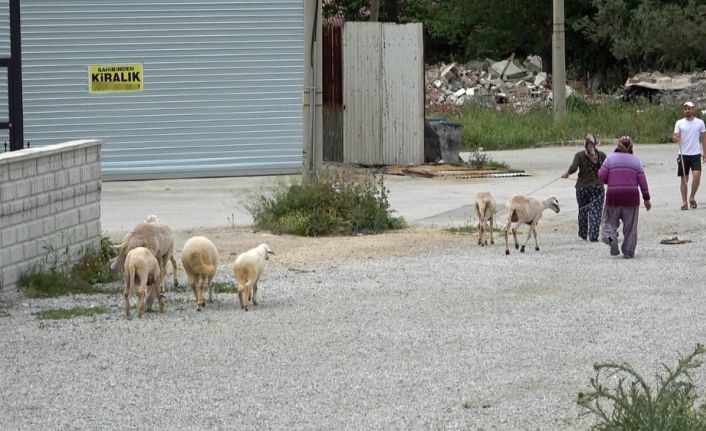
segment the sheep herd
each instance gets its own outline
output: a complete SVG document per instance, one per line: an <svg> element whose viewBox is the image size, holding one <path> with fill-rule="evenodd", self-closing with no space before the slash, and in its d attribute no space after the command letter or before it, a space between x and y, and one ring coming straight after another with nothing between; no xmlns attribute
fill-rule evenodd
<svg viewBox="0 0 706 431"><path fill-rule="evenodd" d="M123 270L125 316L131 317L131 299L133 291L137 299L137 314L140 318L145 310L151 310L154 300L158 300L160 312L164 311L166 264L171 261L173 272L173 285L177 286L177 266L174 257L174 239L171 229L154 215L150 215L125 235L119 247L119 255L110 263L112 272ZM505 244L505 253L509 254L508 234L511 230L516 248L524 254L526 244L533 235L535 242L535 250L539 250L536 227L545 209L550 209L557 213L560 211L558 200L553 196L540 200L532 196L514 195L506 202L507 219L503 229ZM194 295L197 312L206 306L204 291L208 289L209 302L213 303L213 293L211 283L218 267L218 250L207 237L195 236L187 240L182 250L181 261ZM236 292L241 309L248 311L251 305L257 305L257 286L269 256L275 254L266 243L260 245L237 256L233 267L236 283ZM484 246L488 244L486 233L490 235L490 243L494 244L493 230L497 208L496 202L491 192L477 192L474 205L477 219L478 245ZM529 230L524 242L520 247L517 237L518 224L528 224Z"/></svg>
<svg viewBox="0 0 706 431"><path fill-rule="evenodd" d="M111 263L110 267L113 272L123 269L124 294L124 302L127 319L131 317L131 299L133 290L137 299L137 316L141 317L145 310L151 310L154 299L158 299L160 312L164 312L166 264L171 260L173 271L173 284L177 285L177 268L174 256L174 241L171 229L152 214L143 222L137 225L125 235L119 247L119 254ZM207 287L209 293L209 302L213 303L213 294L211 284L218 265L218 252L215 246L207 237L195 236L188 239L184 245L181 257L182 264L191 285L198 312L205 306L204 292ZM265 262L273 252L267 244L262 244L237 256L233 267L236 281L236 290L241 309L248 311L250 304L257 305L257 284L264 270Z"/></svg>

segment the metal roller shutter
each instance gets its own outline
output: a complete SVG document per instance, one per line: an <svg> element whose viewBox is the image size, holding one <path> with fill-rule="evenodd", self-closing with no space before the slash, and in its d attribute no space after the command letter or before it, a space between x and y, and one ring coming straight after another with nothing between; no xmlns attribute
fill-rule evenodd
<svg viewBox="0 0 706 431"><path fill-rule="evenodd" d="M302 108L303 72L303 5L302 1L213 1L89 0L85 1L23 0L21 4L24 120L25 140L35 147L82 138L99 138L105 141L102 153L103 176L107 179L248 175L301 172L303 127ZM144 77L144 91L100 94L89 94L88 66L141 63Z"/></svg>

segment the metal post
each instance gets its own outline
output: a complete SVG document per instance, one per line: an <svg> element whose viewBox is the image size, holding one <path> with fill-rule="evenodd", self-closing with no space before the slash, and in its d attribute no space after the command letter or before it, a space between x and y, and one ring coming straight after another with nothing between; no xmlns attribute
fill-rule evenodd
<svg viewBox="0 0 706 431"><path fill-rule="evenodd" d="M555 122L562 120L567 117L566 98L566 83L565 60L565 33L564 10L564 0L553 0L553 25L552 44L553 48L552 61L552 85L553 97L552 102Z"/></svg>
<svg viewBox="0 0 706 431"><path fill-rule="evenodd" d="M305 90L303 96L303 120L304 128L303 143L304 161L303 165L304 177L315 177L321 169L323 160L322 117L321 53L322 47L321 0L305 0L304 5L304 45L305 49L304 68L304 80Z"/></svg>
<svg viewBox="0 0 706 431"><path fill-rule="evenodd" d="M11 151L23 149L24 145L23 125L22 78L21 45L20 0L9 0L10 29L10 52L11 60L8 69L8 78L9 120L10 126L9 130L10 146Z"/></svg>

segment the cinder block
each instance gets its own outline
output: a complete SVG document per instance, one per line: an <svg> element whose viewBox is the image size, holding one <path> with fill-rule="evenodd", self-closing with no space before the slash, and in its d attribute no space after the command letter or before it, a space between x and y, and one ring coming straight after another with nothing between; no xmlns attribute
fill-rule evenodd
<svg viewBox="0 0 706 431"><path fill-rule="evenodd" d="M5 182L0 185L0 201L5 202L11 201L16 198L16 193L14 187L14 183Z"/></svg>
<svg viewBox="0 0 706 431"><path fill-rule="evenodd" d="M29 178L34 176L37 175L37 158L33 158L23 161L23 174L25 178Z"/></svg>
<svg viewBox="0 0 706 431"><path fill-rule="evenodd" d="M77 166L86 164L86 148L79 148L74 152L75 164Z"/></svg>
<svg viewBox="0 0 706 431"><path fill-rule="evenodd" d="M2 247L3 249L14 245L17 243L17 230L16 226L10 226L2 230L0 234Z"/></svg>
<svg viewBox="0 0 706 431"><path fill-rule="evenodd" d="M28 242L23 244L23 248L24 258L28 259L36 257L40 255L37 241L30 241Z"/></svg>
<svg viewBox="0 0 706 431"><path fill-rule="evenodd" d="M100 205L98 202L94 202L87 205L83 207L79 208L79 223L85 223L92 220L98 219L100 216Z"/></svg>
<svg viewBox="0 0 706 431"><path fill-rule="evenodd" d="M74 151L68 151L61 153L62 161L62 166L65 170L72 167L76 165L75 164Z"/></svg>
<svg viewBox="0 0 706 431"><path fill-rule="evenodd" d="M73 167L69 170L68 171L68 185L71 186L81 183L83 181L82 178L84 166L78 166L77 167Z"/></svg>
<svg viewBox="0 0 706 431"><path fill-rule="evenodd" d="M73 232L72 234L75 241L82 243L86 241L87 239L87 228L85 224L80 224L78 225L73 227Z"/></svg>
<svg viewBox="0 0 706 431"><path fill-rule="evenodd" d="M21 243L29 240L30 238L28 226L28 224L21 224L16 226L16 239L17 243Z"/></svg>
<svg viewBox="0 0 706 431"><path fill-rule="evenodd" d="M38 198L35 196L31 196L22 200L23 206L23 207L22 211L26 213L30 213L35 209L37 208Z"/></svg>
<svg viewBox="0 0 706 431"><path fill-rule="evenodd" d="M9 265L10 259L10 249L8 248L3 248L1 249L0 250L0 268L2 268L8 265Z"/></svg>
<svg viewBox="0 0 706 431"><path fill-rule="evenodd" d="M87 238L91 239L96 238L100 238L101 231L100 230L100 220L98 219L93 221L88 222L85 224L87 229Z"/></svg>
<svg viewBox="0 0 706 431"><path fill-rule="evenodd" d="M22 167L22 163L13 163L9 165L10 177L10 181L13 181L21 179L23 175Z"/></svg>
<svg viewBox="0 0 706 431"><path fill-rule="evenodd" d="M41 237L44 233L44 224L43 220L32 219L27 225L30 240L35 240Z"/></svg>
<svg viewBox="0 0 706 431"><path fill-rule="evenodd" d="M79 222L79 213L78 209L74 209L61 213L56 216L56 230L64 230L65 228L77 225Z"/></svg>
<svg viewBox="0 0 706 431"><path fill-rule="evenodd" d="M54 216L50 216L43 219L44 231L45 235L56 230L56 219Z"/></svg>
<svg viewBox="0 0 706 431"><path fill-rule="evenodd" d="M37 171L38 175L43 174L45 174L51 172L51 168L49 158L45 157L42 157L37 159Z"/></svg>
<svg viewBox="0 0 706 431"><path fill-rule="evenodd" d="M11 247L10 248L10 259L9 263L12 264L18 263L24 259L24 251L23 246L22 244L18 244Z"/></svg>

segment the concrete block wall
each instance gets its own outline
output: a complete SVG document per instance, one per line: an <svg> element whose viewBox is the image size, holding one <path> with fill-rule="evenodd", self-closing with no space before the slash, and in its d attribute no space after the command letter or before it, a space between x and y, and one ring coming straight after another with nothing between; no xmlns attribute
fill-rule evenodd
<svg viewBox="0 0 706 431"><path fill-rule="evenodd" d="M67 246L72 260L86 247L99 248L101 232L100 223L101 174L100 153L102 140L78 140L59 144L10 152L0 153L0 289L11 289L16 287L21 274L29 270L36 264L44 264L48 249L55 250L58 256L62 258Z"/></svg>

